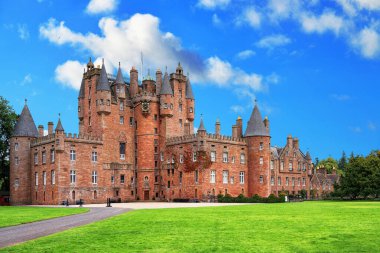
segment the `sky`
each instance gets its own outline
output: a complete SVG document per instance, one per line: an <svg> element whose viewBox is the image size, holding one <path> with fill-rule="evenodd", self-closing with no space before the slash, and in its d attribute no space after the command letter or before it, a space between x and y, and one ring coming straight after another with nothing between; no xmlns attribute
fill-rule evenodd
<svg viewBox="0 0 380 253"><path fill-rule="evenodd" d="M263 116L269 116L272 146L285 146L288 134L299 138L301 150L310 152L313 158L323 159L329 156L340 158L342 151L364 155L380 147L380 0L270 0L266 1L220 0L86 0L79 1L61 0L1 0L0 5L0 95L7 99L16 112L20 113L26 99L36 124L47 126L48 121L57 122L59 112L66 132L78 133L77 98L83 70L90 56L98 66L104 57L107 72L115 74L120 61L125 78L129 76L129 71L133 65L139 70L140 78L159 69L174 72L179 61L189 75L196 100L196 113L195 126L199 125L201 113L208 132L214 132L215 121L220 118L222 134L231 135L231 127L239 116L243 117L244 130L256 100ZM141 53L144 62L141 68Z"/></svg>

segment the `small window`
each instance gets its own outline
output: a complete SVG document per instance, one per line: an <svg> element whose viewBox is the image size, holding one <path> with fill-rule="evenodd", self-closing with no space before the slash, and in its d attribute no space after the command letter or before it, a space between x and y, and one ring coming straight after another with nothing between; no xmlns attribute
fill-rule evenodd
<svg viewBox="0 0 380 253"><path fill-rule="evenodd" d="M156 113L155 115L154 113L154 120L157 121L157 117L158 118Z"/></svg>
<svg viewBox="0 0 380 253"><path fill-rule="evenodd" d="M232 175L230 178L230 184L234 184L234 177Z"/></svg>
<svg viewBox="0 0 380 253"><path fill-rule="evenodd" d="M286 177L286 186L290 185L289 184L289 179L290 178Z"/></svg>
<svg viewBox="0 0 380 253"><path fill-rule="evenodd" d="M179 125L181 129L183 125L183 123L182 119L179 119Z"/></svg>
<svg viewBox="0 0 380 253"><path fill-rule="evenodd" d="M35 185L38 186L38 172L35 172Z"/></svg>
<svg viewBox="0 0 380 253"><path fill-rule="evenodd" d="M241 164L245 164L245 154L241 154L240 157L240 162Z"/></svg>
<svg viewBox="0 0 380 253"><path fill-rule="evenodd" d="M97 157L98 159L97 153L98 152L94 151L92 153L92 162L97 162Z"/></svg>
<svg viewBox="0 0 380 253"><path fill-rule="evenodd" d="M274 160L271 160L270 165L270 169L273 170L274 170Z"/></svg>
<svg viewBox="0 0 380 253"><path fill-rule="evenodd" d="M74 170L70 170L70 183L73 184L76 182L76 171Z"/></svg>
<svg viewBox="0 0 380 253"><path fill-rule="evenodd" d="M197 185L199 178L199 171L197 170L195 170L195 182Z"/></svg>
<svg viewBox="0 0 380 253"><path fill-rule="evenodd" d="M259 149L259 150L263 150L264 144L263 146L263 142L260 142Z"/></svg>
<svg viewBox="0 0 380 253"><path fill-rule="evenodd" d="M231 159L231 163L235 163L235 156L232 156Z"/></svg>
<svg viewBox="0 0 380 253"><path fill-rule="evenodd" d="M42 164L46 164L46 151L43 151L42 154Z"/></svg>
<svg viewBox="0 0 380 253"><path fill-rule="evenodd" d="M161 162L164 161L164 155L162 151L160 154L160 158Z"/></svg>
<svg viewBox="0 0 380 253"><path fill-rule="evenodd" d="M223 162L226 163L228 162L228 153L227 152L223 152Z"/></svg>
<svg viewBox="0 0 380 253"><path fill-rule="evenodd" d="M167 188L170 188L170 181L167 181Z"/></svg>
<svg viewBox="0 0 380 253"><path fill-rule="evenodd" d="M228 171L224 170L223 173L223 184L228 184Z"/></svg>
<svg viewBox="0 0 380 253"><path fill-rule="evenodd" d="M122 126L124 123L124 116L120 116L119 121L119 122Z"/></svg>
<svg viewBox="0 0 380 253"><path fill-rule="evenodd" d="M278 186L281 186L281 177L278 177Z"/></svg>
<svg viewBox="0 0 380 253"><path fill-rule="evenodd" d="M125 150L126 152L125 147L126 146L124 142L121 142L119 145L120 158L121 160L125 160Z"/></svg>
<svg viewBox="0 0 380 253"><path fill-rule="evenodd" d="M55 159L55 152L56 151L52 150L50 152L50 157L51 163L54 163Z"/></svg>
<svg viewBox="0 0 380 253"><path fill-rule="evenodd" d="M76 151L72 149L71 151L70 149L70 161L75 161L76 159Z"/></svg>
<svg viewBox="0 0 380 253"><path fill-rule="evenodd" d="M51 184L54 185L55 185L55 172L53 169L51 172Z"/></svg>
<svg viewBox="0 0 380 253"><path fill-rule="evenodd" d="M43 185L45 186L47 182L47 176L46 171L43 171Z"/></svg>
<svg viewBox="0 0 380 253"><path fill-rule="evenodd" d="M179 111L182 112L182 104L179 104ZM181 94L182 96L182 93Z"/></svg>
<svg viewBox="0 0 380 253"><path fill-rule="evenodd" d="M289 171L292 171L293 169L293 164L291 160L289 163Z"/></svg>
<svg viewBox="0 0 380 253"><path fill-rule="evenodd" d="M263 175L260 175L259 181L260 179L260 184L263 184L264 183L264 179Z"/></svg>
<svg viewBox="0 0 380 253"><path fill-rule="evenodd" d="M130 126L133 126L133 117L130 117L129 122Z"/></svg>
<svg viewBox="0 0 380 253"><path fill-rule="evenodd" d="M92 174L92 182L93 184L97 184L97 171L93 171Z"/></svg>
<svg viewBox="0 0 380 253"><path fill-rule="evenodd" d="M216 151L211 151L211 162L215 162L216 160Z"/></svg>
<svg viewBox="0 0 380 253"><path fill-rule="evenodd" d="M15 157L15 165L19 165L19 158L17 157Z"/></svg>
<svg viewBox="0 0 380 253"><path fill-rule="evenodd" d="M280 166L280 170L283 171L284 169L284 161L281 161Z"/></svg>
<svg viewBox="0 0 380 253"><path fill-rule="evenodd" d="M263 165L263 160L264 162L263 157L260 157L259 161L260 165Z"/></svg>
<svg viewBox="0 0 380 253"><path fill-rule="evenodd" d="M111 184L114 184L114 175L111 175Z"/></svg>
<svg viewBox="0 0 380 253"><path fill-rule="evenodd" d="M18 151L19 147L19 143L15 143L14 146L14 150L17 151Z"/></svg>
<svg viewBox="0 0 380 253"><path fill-rule="evenodd" d="M123 175L120 175L120 183L123 184L125 183L125 175L121 174Z"/></svg>
<svg viewBox="0 0 380 253"><path fill-rule="evenodd" d="M239 174L240 182L240 184L244 184L245 178L245 172L241 171Z"/></svg>
<svg viewBox="0 0 380 253"><path fill-rule="evenodd" d="M179 158L181 165L184 161L184 157L183 154L180 154L180 160Z"/></svg>
<svg viewBox="0 0 380 253"><path fill-rule="evenodd" d="M168 108L168 104L166 103L164 103L163 108L166 109Z"/></svg>
<svg viewBox="0 0 380 253"><path fill-rule="evenodd" d="M189 110L190 113L193 113L193 107L190 107Z"/></svg>
<svg viewBox="0 0 380 253"><path fill-rule="evenodd" d="M302 178L302 185L305 186L306 186L306 178Z"/></svg>
<svg viewBox="0 0 380 253"><path fill-rule="evenodd" d="M158 134L158 129L156 128L154 128L154 134Z"/></svg>
<svg viewBox="0 0 380 253"><path fill-rule="evenodd" d="M193 162L197 161L197 153L195 152L193 152Z"/></svg>
<svg viewBox="0 0 380 253"><path fill-rule="evenodd" d="M34 153L34 164L37 165L38 165L38 153Z"/></svg>
<svg viewBox="0 0 380 253"><path fill-rule="evenodd" d="M215 170L211 170L210 173L210 183L215 183L216 181L216 171Z"/></svg>

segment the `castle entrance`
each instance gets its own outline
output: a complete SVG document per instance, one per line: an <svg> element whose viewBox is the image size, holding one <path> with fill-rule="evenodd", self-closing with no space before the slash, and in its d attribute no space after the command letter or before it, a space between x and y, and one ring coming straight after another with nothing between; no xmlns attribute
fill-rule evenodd
<svg viewBox="0 0 380 253"><path fill-rule="evenodd" d="M144 200L149 200L149 190L144 190Z"/></svg>

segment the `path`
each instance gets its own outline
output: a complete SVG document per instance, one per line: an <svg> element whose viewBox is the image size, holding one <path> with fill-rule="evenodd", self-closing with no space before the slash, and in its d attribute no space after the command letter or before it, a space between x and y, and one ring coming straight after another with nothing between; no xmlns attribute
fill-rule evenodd
<svg viewBox="0 0 380 253"><path fill-rule="evenodd" d="M15 226L0 228L0 248L1 248L45 236L65 230L97 221L119 214L132 210L127 208L116 208L96 207L92 207L89 212L81 214L73 215L51 219Z"/></svg>

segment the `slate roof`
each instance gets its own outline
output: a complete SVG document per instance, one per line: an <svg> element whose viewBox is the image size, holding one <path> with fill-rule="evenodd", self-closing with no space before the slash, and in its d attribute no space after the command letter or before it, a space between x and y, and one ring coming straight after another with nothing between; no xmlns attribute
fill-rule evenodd
<svg viewBox="0 0 380 253"><path fill-rule="evenodd" d="M194 99L194 97L190 81L189 77L187 77L186 90L186 99Z"/></svg>
<svg viewBox="0 0 380 253"><path fill-rule="evenodd" d="M81 84L78 98L84 98L85 96L85 82L83 77Z"/></svg>
<svg viewBox="0 0 380 253"><path fill-rule="evenodd" d="M199 128L198 127L198 132L201 131L206 131L205 126L204 128L203 118L201 118Z"/></svg>
<svg viewBox="0 0 380 253"><path fill-rule="evenodd" d="M115 82L117 84L124 84L124 80L120 66L120 62L119 65L119 66L116 79Z"/></svg>
<svg viewBox="0 0 380 253"><path fill-rule="evenodd" d="M173 92L171 86L169 82L169 77L167 72L165 72L164 79L164 81L161 88L160 95L173 95Z"/></svg>
<svg viewBox="0 0 380 253"><path fill-rule="evenodd" d="M13 136L18 137L38 137L39 134L31 114L27 105L25 103L25 105L17 122L14 129Z"/></svg>
<svg viewBox="0 0 380 253"><path fill-rule="evenodd" d="M249 121L248 122L247 128L245 133L245 137L256 136L270 136L269 133L268 129L266 128L264 124L259 110L257 104L255 104L254 108Z"/></svg>
<svg viewBox="0 0 380 253"><path fill-rule="evenodd" d="M60 131L64 132L64 129L61 122L60 118L59 118L55 131Z"/></svg>
<svg viewBox="0 0 380 253"><path fill-rule="evenodd" d="M106 69L104 63L103 63L98 83L97 84L96 90L99 91L103 90L107 91L111 91L108 80Z"/></svg>

